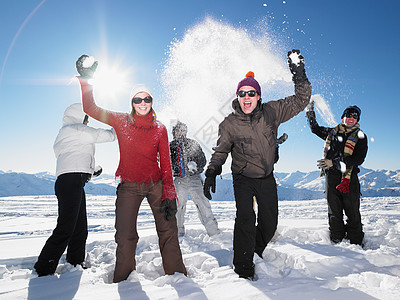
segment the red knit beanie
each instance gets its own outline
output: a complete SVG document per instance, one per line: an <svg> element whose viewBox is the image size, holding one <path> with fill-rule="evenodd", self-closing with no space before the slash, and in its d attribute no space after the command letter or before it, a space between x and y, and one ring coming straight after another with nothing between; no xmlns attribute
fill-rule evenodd
<svg viewBox="0 0 400 300"><path fill-rule="evenodd" d="M243 86L250 86L254 88L258 93L261 98L261 89L259 84L254 78L254 73L251 71L249 71L246 75L246 77L239 82L237 87L236 94L238 93L239 89Z"/></svg>

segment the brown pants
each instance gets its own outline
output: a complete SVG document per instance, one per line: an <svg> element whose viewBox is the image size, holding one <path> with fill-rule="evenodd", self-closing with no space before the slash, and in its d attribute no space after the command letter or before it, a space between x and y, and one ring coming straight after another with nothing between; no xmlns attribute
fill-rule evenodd
<svg viewBox="0 0 400 300"><path fill-rule="evenodd" d="M120 183L117 189L116 210L116 218L115 227L116 229L115 240L117 244L116 257L116 261L113 282L119 282L127 279L130 273L136 269L136 262L135 257L136 249L139 238L137 230L137 220L139 208L144 197L146 197L154 215L156 228L159 239L159 245L165 274L171 275L177 272L187 275L186 269L184 265L179 243L176 217L169 221L164 218L164 213L160 212L161 199L163 186L161 181L148 183L124 182Z"/></svg>

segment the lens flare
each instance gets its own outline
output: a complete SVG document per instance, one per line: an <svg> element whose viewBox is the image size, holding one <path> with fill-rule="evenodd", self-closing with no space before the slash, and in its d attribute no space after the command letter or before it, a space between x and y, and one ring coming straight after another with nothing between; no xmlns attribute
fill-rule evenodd
<svg viewBox="0 0 400 300"><path fill-rule="evenodd" d="M94 86L96 96L96 100L98 100L102 103L121 101L127 102L126 97L123 97L123 94L129 94L129 90L132 82L130 78L133 72L132 68L122 67L122 64L117 62L113 63L110 63L105 59L98 58L99 64L92 82Z"/></svg>

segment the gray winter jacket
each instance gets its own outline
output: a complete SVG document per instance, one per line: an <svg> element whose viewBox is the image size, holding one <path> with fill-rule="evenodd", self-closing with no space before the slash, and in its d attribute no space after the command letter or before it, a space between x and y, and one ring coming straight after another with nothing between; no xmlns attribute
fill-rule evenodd
<svg viewBox="0 0 400 300"><path fill-rule="evenodd" d="M251 114L244 114L241 109L237 99L233 100L232 105L234 112L227 116L219 125L219 137L208 167L209 169L220 170L222 166L225 162L229 153L231 153L232 159L231 169L233 174L240 174L252 178L260 178L268 176L273 170L277 136L278 126L282 123L287 121L295 116L305 108L309 102L311 95L311 85L308 80L295 84L295 95L290 96L279 100L262 103L259 101L257 106Z"/></svg>

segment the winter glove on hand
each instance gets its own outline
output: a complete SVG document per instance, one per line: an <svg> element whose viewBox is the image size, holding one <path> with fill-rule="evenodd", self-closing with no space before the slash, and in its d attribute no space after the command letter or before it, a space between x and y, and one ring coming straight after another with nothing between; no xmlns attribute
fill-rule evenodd
<svg viewBox="0 0 400 300"><path fill-rule="evenodd" d="M197 163L193 161L191 161L187 163L187 166L189 171L189 175L195 175L197 171Z"/></svg>
<svg viewBox="0 0 400 300"><path fill-rule="evenodd" d="M171 200L167 198L161 202L160 212L165 213L165 219L168 221L174 218L177 212L177 204L175 199Z"/></svg>
<svg viewBox="0 0 400 300"><path fill-rule="evenodd" d="M283 143L287 140L288 136L286 133L284 133L277 139L276 144L274 160L274 164L275 162L276 164L279 159L279 145Z"/></svg>
<svg viewBox="0 0 400 300"><path fill-rule="evenodd" d="M283 133L277 140L276 144L279 145L283 143L287 140L288 136L287 133Z"/></svg>
<svg viewBox="0 0 400 300"><path fill-rule="evenodd" d="M96 166L94 170L93 177L97 177L101 175L102 171L102 167L100 166Z"/></svg>
<svg viewBox="0 0 400 300"><path fill-rule="evenodd" d="M336 186L336 189L343 193L349 193L349 187L350 179L344 178L343 178L340 184Z"/></svg>
<svg viewBox="0 0 400 300"><path fill-rule="evenodd" d="M287 57L289 68L293 76L292 77L293 82L296 84L304 81L308 79L305 73L304 64L304 57L301 55L299 50L296 50L292 49L294 50L288 52Z"/></svg>
<svg viewBox="0 0 400 300"><path fill-rule="evenodd" d="M212 197L210 193L210 188L213 193L215 193L216 187L216 176L209 176L211 177L206 177L205 180L203 188L203 192L205 197L210 200L212 199Z"/></svg>
<svg viewBox="0 0 400 300"><path fill-rule="evenodd" d="M76 62L76 67L78 72L82 78L89 79L93 78L94 72L96 71L98 64L99 63L92 58L87 55L81 55Z"/></svg>
<svg viewBox="0 0 400 300"><path fill-rule="evenodd" d="M222 167L220 166L216 169L208 168L205 173L205 179L203 188L203 192L205 197L210 200L212 199L212 197L210 193L210 188L213 193L215 193L216 187L216 176L222 173Z"/></svg>
<svg viewBox="0 0 400 300"><path fill-rule="evenodd" d="M310 111L306 111L306 116L308 119L309 123L313 123L311 122L314 121L316 118L315 112L312 110Z"/></svg>
<svg viewBox="0 0 400 300"><path fill-rule="evenodd" d="M321 159L317 161L317 164L318 168L323 169L321 170L326 170L331 168L332 166L333 168L333 164L332 160L326 159Z"/></svg>

